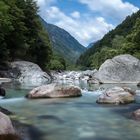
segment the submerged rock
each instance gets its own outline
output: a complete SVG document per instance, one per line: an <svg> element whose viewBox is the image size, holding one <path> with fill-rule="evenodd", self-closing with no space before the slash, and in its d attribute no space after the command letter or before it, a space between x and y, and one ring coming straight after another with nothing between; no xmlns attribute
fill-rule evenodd
<svg viewBox="0 0 140 140"><path fill-rule="evenodd" d="M31 91L29 93L26 97L29 98L57 98L72 97L77 97L82 96L81 91L82 90L78 87L71 85L66 85L52 84L48 84L50 85L46 85L35 88Z"/></svg>
<svg viewBox="0 0 140 140"><path fill-rule="evenodd" d="M5 96L6 94L6 92L4 88L0 86L0 96Z"/></svg>
<svg viewBox="0 0 140 140"><path fill-rule="evenodd" d="M135 94L130 88L126 88L125 86L125 88L119 87L112 87L114 88L110 88L105 91L102 95L101 94L97 100L97 103L104 104L126 104L134 102L135 100L134 96Z"/></svg>
<svg viewBox="0 0 140 140"><path fill-rule="evenodd" d="M136 120L140 121L140 109L137 110L132 113L132 117Z"/></svg>
<svg viewBox="0 0 140 140"><path fill-rule="evenodd" d="M11 65L13 71L11 71L12 74L10 75L13 75L14 79L16 79L19 83L23 84L32 85L42 85L40 84L48 82L52 79L51 78L47 73L43 72L39 66L38 65L31 62L23 61L14 61L16 62L12 62ZM16 73L14 72L16 69Z"/></svg>
<svg viewBox="0 0 140 140"><path fill-rule="evenodd" d="M104 62L99 69L99 71L95 74L95 78L96 77L99 79L104 83L108 83L121 82L125 83L138 82L140 79L140 60L130 55L126 54L127 55L121 55L117 56L112 59L109 59Z"/></svg>
<svg viewBox="0 0 140 140"><path fill-rule="evenodd" d="M15 135L16 134L12 124L11 121L8 116L0 112L0 135L5 135L10 134Z"/></svg>
<svg viewBox="0 0 140 140"><path fill-rule="evenodd" d="M27 122L21 122L22 119L17 116L10 111L9 111L6 109L0 107L0 112L4 113L3 115L7 122L7 126L10 125L11 125L11 129L13 129L12 132L14 133L2 134L0 133L0 140L40 140L44 134L44 133L39 130L39 129L32 125L28 122L29 120L26 120ZM4 122L1 118L2 118L1 113L0 114L0 132L1 132L1 128ZM9 118L7 115L10 115L11 120ZM9 119L10 121L10 122L8 125ZM9 130L9 128L6 129ZM2 129L4 130L3 127Z"/></svg>
<svg viewBox="0 0 140 140"><path fill-rule="evenodd" d="M136 85L139 87L140 87L140 82Z"/></svg>

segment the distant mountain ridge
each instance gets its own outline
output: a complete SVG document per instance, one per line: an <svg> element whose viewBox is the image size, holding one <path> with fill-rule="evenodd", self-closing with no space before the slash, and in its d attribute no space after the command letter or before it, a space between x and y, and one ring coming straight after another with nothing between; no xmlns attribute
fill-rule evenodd
<svg viewBox="0 0 140 140"><path fill-rule="evenodd" d="M86 48L88 49L92 47L93 47L96 42L93 42L89 44Z"/></svg>
<svg viewBox="0 0 140 140"><path fill-rule="evenodd" d="M102 39L98 41L90 48L85 51L79 58L77 62L77 64L85 67L99 68L99 67L106 59L110 59L117 55L122 54L130 54L138 58L140 58L140 17L140 9L138 12L134 13L130 16L126 17L126 19L113 30L108 32Z"/></svg>
<svg viewBox="0 0 140 140"><path fill-rule="evenodd" d="M52 24L50 24L46 22L41 18L41 21L44 27L47 31L49 35L53 48L54 53L59 55L63 56L66 61L70 63L75 63L76 61L79 57L86 49L85 47L78 42L75 38L71 36L68 32L61 28Z"/></svg>

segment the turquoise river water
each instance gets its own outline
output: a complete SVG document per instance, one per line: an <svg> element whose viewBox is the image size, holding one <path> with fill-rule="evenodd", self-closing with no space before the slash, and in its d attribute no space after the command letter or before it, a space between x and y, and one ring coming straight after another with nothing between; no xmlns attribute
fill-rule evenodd
<svg viewBox="0 0 140 140"><path fill-rule="evenodd" d="M28 123L35 127L41 132L39 140L140 140L140 122L131 119L131 112L140 107L140 98L138 94L136 97L136 103L125 105L118 106L112 105L104 105L96 104L96 100L102 92L102 90L108 87L115 86L113 85L104 85L100 86L89 85L85 83L80 82L79 86L83 89L82 92L83 96L78 98L50 99L43 99L29 100L23 97L34 87L27 87L13 86L9 85L5 87L7 91L6 99L0 99L0 106L1 106L15 113L17 117L18 121L25 123L29 122ZM138 88L134 85L122 85L124 86L128 86L134 89Z"/></svg>

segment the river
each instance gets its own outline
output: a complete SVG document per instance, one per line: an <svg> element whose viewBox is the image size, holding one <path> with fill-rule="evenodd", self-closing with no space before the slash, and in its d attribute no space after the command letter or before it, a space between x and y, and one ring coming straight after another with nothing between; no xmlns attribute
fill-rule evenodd
<svg viewBox="0 0 140 140"><path fill-rule="evenodd" d="M122 105L118 106L114 105L101 105L96 103L96 99L102 92L105 88L115 86L111 84L98 86L93 85L89 85L82 81L79 83L75 81L75 85L79 85L82 89L83 97L73 98L51 99L42 99L30 100L23 97L34 87L30 87L24 86L22 87L18 85L15 86L11 85L5 85L6 90L7 94L5 99L0 99L0 106L1 106L15 113L18 121L32 125L36 128L41 132L41 136L37 139L35 138L37 134L34 134L34 140L140 140L140 123L132 119L131 118L131 112L140 107L140 98L138 94L136 98L136 102L128 105ZM134 85L122 85L124 86L128 86L134 89L138 88Z"/></svg>

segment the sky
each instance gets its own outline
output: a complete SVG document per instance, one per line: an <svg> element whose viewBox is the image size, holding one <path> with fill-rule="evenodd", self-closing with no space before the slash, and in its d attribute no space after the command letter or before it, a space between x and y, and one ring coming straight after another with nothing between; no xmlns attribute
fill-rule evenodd
<svg viewBox="0 0 140 140"><path fill-rule="evenodd" d="M100 39L109 31L113 29L119 24L126 18L126 16L130 15L133 13L138 11L140 7L140 0L36 0L39 7L39 15L47 22L56 25L61 28L65 29L67 31L74 37L83 45L86 47L87 46L92 42L94 42Z"/></svg>

